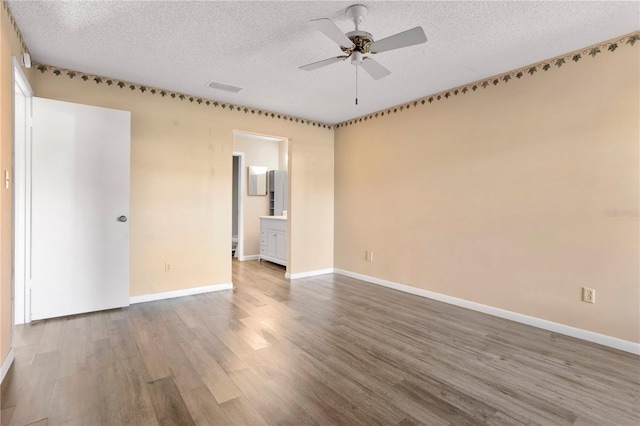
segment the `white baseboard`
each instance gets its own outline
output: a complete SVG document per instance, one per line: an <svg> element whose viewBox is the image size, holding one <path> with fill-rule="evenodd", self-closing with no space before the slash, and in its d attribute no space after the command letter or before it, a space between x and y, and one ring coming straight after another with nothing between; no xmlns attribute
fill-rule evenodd
<svg viewBox="0 0 640 426"><path fill-rule="evenodd" d="M130 304L134 304L167 299L180 297L199 294L219 291L233 289L233 283L225 283L222 284L185 289L166 292L135 296L130 297Z"/></svg>
<svg viewBox="0 0 640 426"><path fill-rule="evenodd" d="M13 348L11 348L8 353L3 362L2 363L0 373L0 383L3 381L10 368L13 363L15 356L15 354Z"/></svg>
<svg viewBox="0 0 640 426"><path fill-rule="evenodd" d="M246 261L257 260L259 259L259 255L247 255L239 258L239 261Z"/></svg>
<svg viewBox="0 0 640 426"><path fill-rule="evenodd" d="M333 268L326 268L328 269L324 269L297 273L292 274L288 272L285 274L285 278L290 279L296 279L312 277L320 275L335 273Z"/></svg>
<svg viewBox="0 0 640 426"><path fill-rule="evenodd" d="M599 344L635 354L640 355L640 344L574 327L502 309L418 288L353 272L335 268L334 272L338 274L420 296L495 316L554 332Z"/></svg>

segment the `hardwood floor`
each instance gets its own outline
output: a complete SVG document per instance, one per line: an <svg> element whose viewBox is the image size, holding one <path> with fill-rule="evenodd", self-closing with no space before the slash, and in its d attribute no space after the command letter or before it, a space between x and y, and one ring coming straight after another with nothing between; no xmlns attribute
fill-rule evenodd
<svg viewBox="0 0 640 426"><path fill-rule="evenodd" d="M640 421L640 357L516 323L336 275L328 275L289 282L283 278L284 269L268 262L234 262L234 290L133 305L128 308L36 322L15 328L15 362L1 387L1 425L186 424L214 425L307 424L461 425L474 424L497 425L539 424L544 425L638 425Z"/></svg>

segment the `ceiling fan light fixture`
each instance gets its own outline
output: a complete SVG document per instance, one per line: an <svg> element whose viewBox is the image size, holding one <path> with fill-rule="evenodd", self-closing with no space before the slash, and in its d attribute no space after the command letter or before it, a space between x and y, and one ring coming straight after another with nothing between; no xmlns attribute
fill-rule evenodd
<svg viewBox="0 0 640 426"><path fill-rule="evenodd" d="M214 81L215 80L211 80L206 86L210 88L236 93L237 93L244 89L241 87L231 85Z"/></svg>
<svg viewBox="0 0 640 426"><path fill-rule="evenodd" d="M357 66L362 64L364 58L362 53L358 51L353 51L353 53L351 55L351 64Z"/></svg>

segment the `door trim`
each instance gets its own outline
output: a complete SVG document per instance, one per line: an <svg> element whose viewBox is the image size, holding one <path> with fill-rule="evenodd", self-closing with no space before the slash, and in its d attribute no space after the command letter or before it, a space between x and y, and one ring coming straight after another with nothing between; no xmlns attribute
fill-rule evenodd
<svg viewBox="0 0 640 426"><path fill-rule="evenodd" d="M249 260L244 255L244 196L245 192L243 190L245 183L244 162L245 164L244 156L244 152L237 152L233 151L233 157L238 157L238 186L237 190L238 208L238 242L236 248L236 258L241 261Z"/></svg>
<svg viewBox="0 0 640 426"><path fill-rule="evenodd" d="M31 322L30 279L30 231L31 204L30 206L31 142L32 100L34 93L23 71L19 61L16 57L12 57L13 70L12 74L13 86L12 108L13 114L13 150L14 154L13 163L13 253L13 314L14 324L22 324ZM24 126L24 141L16 141L16 121L15 101L16 89L20 89L26 100L26 112Z"/></svg>
<svg viewBox="0 0 640 426"><path fill-rule="evenodd" d="M5 358L2 362L0 370L0 383L2 383L15 359L15 353L13 347L11 347L8 353Z"/></svg>

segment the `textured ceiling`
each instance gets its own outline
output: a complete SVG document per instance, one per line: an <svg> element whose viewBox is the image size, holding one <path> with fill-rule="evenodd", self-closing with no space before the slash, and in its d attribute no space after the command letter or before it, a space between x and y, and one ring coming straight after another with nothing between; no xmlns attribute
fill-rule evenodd
<svg viewBox="0 0 640 426"><path fill-rule="evenodd" d="M640 29L640 2L578 1L535 2L513 1L470 2L424 1L412 2L366 1L369 11L360 28L380 39L418 25L423 27L428 38L427 44L377 54L375 59L392 71L392 75L376 81L360 70L358 79L359 105L355 105L355 67L345 61L311 72L298 70L299 66L341 54L337 45L309 25L309 19L329 17L345 32L353 30L353 24L345 14L345 8L357 2L293 1L206 1L202 2L180 1L68 1L8 1L9 6L30 50L33 61L207 98L330 123L336 123L546 59ZM205 87L211 80L243 87L240 93L230 93Z"/></svg>

